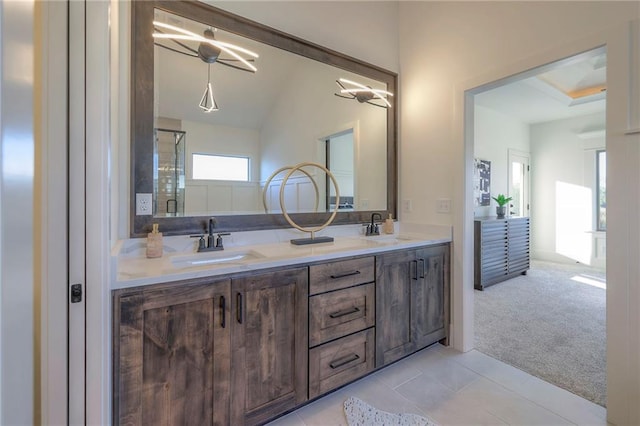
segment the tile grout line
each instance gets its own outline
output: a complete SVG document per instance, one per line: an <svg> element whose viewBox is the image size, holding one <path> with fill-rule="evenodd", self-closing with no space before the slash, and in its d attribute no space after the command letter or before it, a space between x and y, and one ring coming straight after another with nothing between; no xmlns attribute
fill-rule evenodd
<svg viewBox="0 0 640 426"><path fill-rule="evenodd" d="M573 425L579 424L572 420L568 419L563 415L560 414L548 407L544 406L537 402L530 399L524 395L517 391L513 390L491 378L480 373L479 374L486 379L492 382L508 392L513 394L531 403L536 406L545 410L565 420ZM492 413L491 414L499 418L505 421L496 414ZM555 386L556 385L548 384L551 386Z"/></svg>

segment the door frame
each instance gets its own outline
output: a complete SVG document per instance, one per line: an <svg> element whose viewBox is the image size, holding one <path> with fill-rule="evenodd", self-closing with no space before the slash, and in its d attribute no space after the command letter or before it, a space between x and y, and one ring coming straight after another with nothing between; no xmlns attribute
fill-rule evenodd
<svg viewBox="0 0 640 426"><path fill-rule="evenodd" d="M86 287L86 424L111 424L111 353L112 349L111 322L111 283L112 279L110 265L111 243L111 217L117 207L111 204L112 182L111 176L118 173L111 160L112 135L119 134L114 130L121 113L116 108L118 73L111 74L111 70L119 66L117 55L119 36L119 10L130 6L130 2L85 0L86 42L85 63L86 77L85 96L86 102L85 131L86 195L84 208L87 221L85 232Z"/></svg>
<svg viewBox="0 0 640 426"><path fill-rule="evenodd" d="M637 163L640 156L640 124L637 113L640 109L640 84L637 79L640 68L640 19L630 20L628 25L613 26L566 44L558 44L548 51L536 54L467 81L458 83L454 90L454 138L461 142L462 150L458 170L461 177L456 192L463 209L454 214L454 244L454 259L459 259L453 266L453 324L454 348L464 351L473 349L473 168L473 98L478 89L488 90L496 82L531 69L600 47L607 48L607 135L608 165L614 161L621 166L608 177L608 194L613 202L607 213L611 223L608 233L607 260L607 331L607 421L616 424L634 424L640 420L640 408L636 403L640 398L638 383L640 344L632 336L637 335L639 325L636 320L638 306L630 306L629 293L638 294L638 283L640 279L640 268L633 260L640 255L638 240L640 201L627 195L640 187ZM629 380L630 374L637 379Z"/></svg>
<svg viewBox="0 0 640 426"><path fill-rule="evenodd" d="M508 196L512 196L511 192L512 188L513 168L514 157L520 157L526 160L527 170L525 171L526 177L523 194L522 193L526 214L521 214L520 217L530 217L531 208L530 207L531 201L530 197L531 193L531 177L530 173L531 161L531 157L530 152L521 151L509 148L508 151Z"/></svg>
<svg viewBox="0 0 640 426"><path fill-rule="evenodd" d="M111 388L110 263L110 226L113 207L110 203L110 154L112 117L118 110L111 110L113 92L111 68L118 60L111 55L114 37L117 41L118 1L68 1L69 13L70 46L68 76L75 83L69 86L69 233L70 266L68 284L83 283L83 304L65 304L64 313L69 309L69 334L80 337L80 343L69 342L68 362L81 373L68 383L68 416L67 424L110 424Z"/></svg>

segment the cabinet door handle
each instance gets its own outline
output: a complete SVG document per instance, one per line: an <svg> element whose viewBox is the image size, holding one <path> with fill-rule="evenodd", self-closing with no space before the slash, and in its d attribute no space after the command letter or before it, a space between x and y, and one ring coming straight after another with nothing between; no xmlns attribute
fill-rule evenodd
<svg viewBox="0 0 640 426"><path fill-rule="evenodd" d="M329 316L331 318L337 318L348 315L354 313L358 312L361 310L359 308L354 306L354 307L347 309L330 313Z"/></svg>
<svg viewBox="0 0 640 426"><path fill-rule="evenodd" d="M340 274L331 275L330 278L335 279L337 279L355 275L359 275L361 272L358 270L354 271Z"/></svg>
<svg viewBox="0 0 640 426"><path fill-rule="evenodd" d="M419 268L418 266L419 274L419 278L425 278L425 267L426 263L425 259L419 259L418 261ZM421 268L420 266L421 264Z"/></svg>
<svg viewBox="0 0 640 426"><path fill-rule="evenodd" d="M411 262L413 271L412 272L412 278L413 280L417 280L418 278L418 261L416 260L414 260Z"/></svg>
<svg viewBox="0 0 640 426"><path fill-rule="evenodd" d="M243 297L241 293L237 293L236 298L236 303L237 307L236 312L236 318L238 323L241 324L243 323Z"/></svg>
<svg viewBox="0 0 640 426"><path fill-rule="evenodd" d="M226 301L225 296L221 296L220 301L219 307L220 311L220 324L222 328L226 328Z"/></svg>
<svg viewBox="0 0 640 426"><path fill-rule="evenodd" d="M332 369L336 369L356 360L360 358L357 354L354 353L341 358L329 363L329 365Z"/></svg>

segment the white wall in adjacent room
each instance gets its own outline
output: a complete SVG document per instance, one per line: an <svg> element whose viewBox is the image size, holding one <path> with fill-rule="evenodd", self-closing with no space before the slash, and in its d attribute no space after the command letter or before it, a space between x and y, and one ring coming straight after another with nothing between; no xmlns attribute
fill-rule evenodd
<svg viewBox="0 0 640 426"><path fill-rule="evenodd" d="M533 169L532 174L532 201L531 205L532 233L531 247L534 258L571 263L578 262L595 266L595 204L596 191L595 156L596 150L605 148L605 137L585 139L580 137L582 133L605 128L605 112L586 116L531 125L531 149Z"/></svg>
<svg viewBox="0 0 640 426"><path fill-rule="evenodd" d="M530 147L529 136L529 125L490 108L484 107L476 104L474 111L474 158L491 161L491 179L490 183L491 197L501 194L508 194L509 190L508 173L508 152L510 148L523 152L529 152ZM486 207L480 206L474 208L474 217L496 216L495 208L496 204L492 199L491 205Z"/></svg>

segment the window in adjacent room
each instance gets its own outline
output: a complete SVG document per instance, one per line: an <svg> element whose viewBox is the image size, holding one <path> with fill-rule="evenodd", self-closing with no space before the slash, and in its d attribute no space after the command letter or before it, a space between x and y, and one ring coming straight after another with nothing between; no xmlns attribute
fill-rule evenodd
<svg viewBox="0 0 640 426"><path fill-rule="evenodd" d="M606 231L606 151L602 150L596 151L596 180L597 182L596 199L597 231Z"/></svg>
<svg viewBox="0 0 640 426"><path fill-rule="evenodd" d="M192 178L195 180L216 180L239 181L249 181L249 157L220 155L202 154L193 153L192 158L192 167L193 173Z"/></svg>

